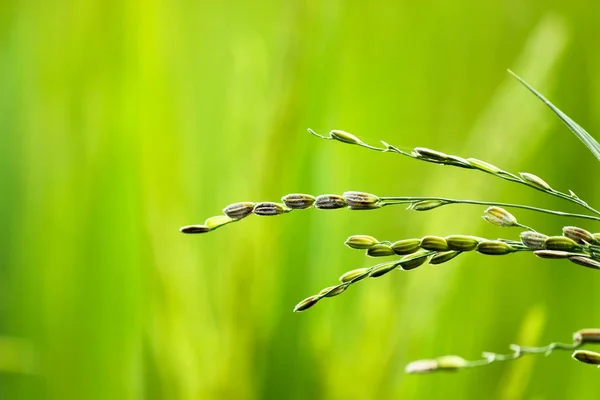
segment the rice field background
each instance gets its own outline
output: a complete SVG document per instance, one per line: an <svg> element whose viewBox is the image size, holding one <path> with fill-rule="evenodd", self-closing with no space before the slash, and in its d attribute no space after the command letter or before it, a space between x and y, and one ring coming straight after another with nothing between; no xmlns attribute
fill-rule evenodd
<svg viewBox="0 0 600 400"><path fill-rule="evenodd" d="M592 270L522 254L496 258L468 254L440 266L426 266L368 281L303 313L291 313L296 302L333 283L345 271L374 263L342 245L347 236L360 233L391 240L428 235L470 234L491 237L518 237L519 230L507 231L482 221L483 207L457 205L420 213L392 207L367 212L306 210L275 218L254 217L203 236L185 236L177 229L220 213L225 205L239 201L277 201L284 193L339 193L354 189L384 196L428 195L514 202L579 211L557 199L476 172L438 166L316 139L305 131L347 130L376 145L380 139L402 148L422 146L466 157L477 157L514 172L533 172L564 192L571 189L591 204L600 205L599 163L555 116L505 72L511 67L591 133L600 139L600 7L590 1L398 2L288 1L231 2L155 1L22 2L6 0L0 6L0 398L5 399L561 399L593 398L600 390L600 372L561 353L449 374L407 376L403 369L409 361L452 353L476 359L483 350L505 351L512 342L528 345L567 340L578 329L599 326L600 275ZM597 233L599 225L518 211L519 221L554 234L572 223Z"/></svg>

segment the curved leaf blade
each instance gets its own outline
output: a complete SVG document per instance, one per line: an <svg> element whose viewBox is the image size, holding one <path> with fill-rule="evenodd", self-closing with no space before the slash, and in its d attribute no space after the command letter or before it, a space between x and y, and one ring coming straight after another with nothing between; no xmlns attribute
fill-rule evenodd
<svg viewBox="0 0 600 400"><path fill-rule="evenodd" d="M584 129L554 105L541 94L516 74L509 69L508 72L511 74L537 97L547 105L569 128L588 148L595 156L600 161L600 144Z"/></svg>

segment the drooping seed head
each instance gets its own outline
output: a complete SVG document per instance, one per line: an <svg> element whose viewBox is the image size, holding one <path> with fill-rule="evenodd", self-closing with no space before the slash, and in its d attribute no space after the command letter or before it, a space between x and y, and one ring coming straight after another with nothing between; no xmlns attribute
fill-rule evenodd
<svg viewBox="0 0 600 400"><path fill-rule="evenodd" d="M223 215L218 215L220 216L214 216L207 219L204 224L206 226L211 230L213 230L234 221L233 219L227 216Z"/></svg>
<svg viewBox="0 0 600 400"><path fill-rule="evenodd" d="M569 255L568 257L569 261L570 261L578 265L594 269L600 269L600 262L597 261L585 256L579 255Z"/></svg>
<svg viewBox="0 0 600 400"><path fill-rule="evenodd" d="M552 190L549 184L539 177L533 174L524 172L520 172L519 174L524 180L537 187L541 189L548 190Z"/></svg>
<svg viewBox="0 0 600 400"><path fill-rule="evenodd" d="M537 257L547 259L563 259L567 258L571 255L574 254L565 251L549 250L536 250L538 251L534 251L534 253Z"/></svg>
<svg viewBox="0 0 600 400"><path fill-rule="evenodd" d="M195 234L208 232L211 230L208 226L204 225L190 225L188 226L184 226L180 228L180 232L182 233L189 234Z"/></svg>
<svg viewBox="0 0 600 400"><path fill-rule="evenodd" d="M253 212L255 215L264 216L273 216L282 214L291 211L282 204L277 203L273 202L260 202L255 205Z"/></svg>
<svg viewBox="0 0 600 400"><path fill-rule="evenodd" d="M538 232L528 231L523 231L520 236L522 243L530 249L535 250L539 250L544 249L544 244L548 236Z"/></svg>
<svg viewBox="0 0 600 400"><path fill-rule="evenodd" d="M379 277L390 272L398 267L399 263L398 261L392 261L380 264L373 268L373 269L369 275L369 277L374 278Z"/></svg>
<svg viewBox="0 0 600 400"><path fill-rule="evenodd" d="M594 235L588 231L584 229L578 227L572 226L563 227L563 236L571 239L579 244L597 244L598 242Z"/></svg>
<svg viewBox="0 0 600 400"><path fill-rule="evenodd" d="M362 142L359 138L354 135L344 131L340 130L334 130L330 131L330 137L341 142L347 143L350 144L361 144Z"/></svg>
<svg viewBox="0 0 600 400"><path fill-rule="evenodd" d="M448 159L448 155L444 153L434 150L426 148L420 147L416 147L415 149L414 147L414 152L419 156L425 158L438 161L445 161Z"/></svg>
<svg viewBox="0 0 600 400"><path fill-rule="evenodd" d="M579 245L573 240L563 236L552 236L548 237L544 243L544 248L548 250L571 251L579 248Z"/></svg>
<svg viewBox="0 0 600 400"><path fill-rule="evenodd" d="M493 165L481 160L474 158L468 158L467 160L471 166L477 169L494 174L496 174L502 171L501 169Z"/></svg>
<svg viewBox="0 0 600 400"><path fill-rule="evenodd" d="M345 241L345 245L353 249L368 249L373 246L379 243L377 239L371 236L365 235L352 235Z"/></svg>
<svg viewBox="0 0 600 400"><path fill-rule="evenodd" d="M391 246L386 244L380 243L374 245L367 249L366 254L371 257L380 257L391 256L396 254Z"/></svg>
<svg viewBox="0 0 600 400"><path fill-rule="evenodd" d="M511 253L515 251L512 246L504 242L496 240L492 240L488 241L483 241L479 243L476 249L479 253L487 255L503 255Z"/></svg>
<svg viewBox="0 0 600 400"><path fill-rule="evenodd" d="M470 251L475 250L480 240L476 237L464 235L452 235L445 238L449 249L459 251Z"/></svg>
<svg viewBox="0 0 600 400"><path fill-rule="evenodd" d="M449 356L444 356L436 358L439 370L454 370L466 367L468 364L466 360L459 356L451 355L447 355Z"/></svg>
<svg viewBox="0 0 600 400"><path fill-rule="evenodd" d="M577 350L572 354L572 358L578 361L588 364L596 365L600 365L600 353L595 352L587 350Z"/></svg>
<svg viewBox="0 0 600 400"><path fill-rule="evenodd" d="M332 194L326 194L324 195L318 195L314 203L314 206L319 209L337 209L346 207L347 205L343 197L338 195Z"/></svg>
<svg viewBox="0 0 600 400"><path fill-rule="evenodd" d="M591 329L583 329L578 331L574 333L573 338L575 342L583 344L594 343L600 343L600 329L593 328Z"/></svg>
<svg viewBox="0 0 600 400"><path fill-rule="evenodd" d="M343 197L350 209L357 210L366 210L380 208L382 204L378 196L369 193L353 191L343 193Z"/></svg>
<svg viewBox="0 0 600 400"><path fill-rule="evenodd" d="M223 209L223 213L229 217L236 220L241 219L251 214L254 208L255 203L251 202L240 202L229 205Z"/></svg>
<svg viewBox="0 0 600 400"><path fill-rule="evenodd" d="M413 253L417 251L420 247L421 239L406 239L394 242L391 246L395 253L399 255L404 255Z"/></svg>
<svg viewBox="0 0 600 400"><path fill-rule="evenodd" d="M296 312L300 312L305 310L313 306L320 300L320 296L316 295L314 295L303 300L295 306L293 311Z"/></svg>
<svg viewBox="0 0 600 400"><path fill-rule="evenodd" d="M353 270L347 272L342 275L339 279L342 283L344 283L352 281L357 281L366 278L368 275L369 268L361 268Z"/></svg>
<svg viewBox="0 0 600 400"><path fill-rule="evenodd" d="M422 200L424 201L420 201L413 203L410 204L407 209L411 210L420 211L427 211L444 205L448 203L441 200Z"/></svg>
<svg viewBox="0 0 600 400"><path fill-rule="evenodd" d="M449 248L445 238L436 236L426 236L421 239L420 248L433 251L447 251Z"/></svg>
<svg viewBox="0 0 600 400"><path fill-rule="evenodd" d="M493 206L486 209L483 218L492 224L503 227L508 227L517 226L517 220L511 213L504 209L496 206Z"/></svg>
<svg viewBox="0 0 600 400"><path fill-rule="evenodd" d="M419 250L418 252L405 256L398 261L402 270L410 270L418 267L422 265L427 261L430 256L428 251L424 250Z"/></svg>
<svg viewBox="0 0 600 400"><path fill-rule="evenodd" d="M458 251L451 250L451 251L444 252L440 252L434 255L429 261L430 264L434 264L434 265L443 263L449 261L457 256L462 252Z"/></svg>
<svg viewBox="0 0 600 400"><path fill-rule="evenodd" d="M418 374L429 373L438 370L438 364L436 360L431 360L425 359L427 360L420 360L409 363L405 368L405 372L411 374Z"/></svg>
<svg viewBox="0 0 600 400"><path fill-rule="evenodd" d="M348 286L343 284L341 285L333 286L322 289L319 293L318 296L329 297L333 297L338 295L345 291Z"/></svg>
<svg viewBox="0 0 600 400"><path fill-rule="evenodd" d="M311 207L315 201L315 197L307 194L288 194L281 199L286 206L291 209L305 209Z"/></svg>

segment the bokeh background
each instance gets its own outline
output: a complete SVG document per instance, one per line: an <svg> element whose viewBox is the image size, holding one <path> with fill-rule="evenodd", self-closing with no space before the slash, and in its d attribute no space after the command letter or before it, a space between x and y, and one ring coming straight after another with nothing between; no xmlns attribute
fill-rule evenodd
<svg viewBox="0 0 600 400"><path fill-rule="evenodd" d="M505 72L514 69L592 133L600 134L600 7L590 1L443 1L415 2L273 1L245 2L147 1L25 2L3 0L0 11L0 399L482 399L592 399L600 390L598 370L571 360L568 352L528 358L453 374L405 375L404 366L413 360L452 353L476 359L483 350L504 351L511 342L534 346L556 340L569 341L573 331L599 325L600 275L591 270L522 254L496 258L467 253L447 264L388 274L384 278L366 281L304 313L291 313L296 302L336 282L340 273L374 263L342 243L351 234L369 234L385 240L457 233L514 238L520 233L484 224L481 207L453 206L418 214L396 206L370 212L306 210L275 218L252 217L205 235L181 235L177 228L219 214L225 205L238 201L276 200L291 191L316 194L360 190L383 195L428 195L517 202L578 212L577 207L480 173L429 164L317 139L305 131L347 130L374 144L380 139L401 147L423 146L462 156L480 158L509 170L534 172L562 191L572 190L592 204L600 204L597 161L553 114ZM519 220L552 235L569 223L600 232L599 225L518 211Z"/></svg>

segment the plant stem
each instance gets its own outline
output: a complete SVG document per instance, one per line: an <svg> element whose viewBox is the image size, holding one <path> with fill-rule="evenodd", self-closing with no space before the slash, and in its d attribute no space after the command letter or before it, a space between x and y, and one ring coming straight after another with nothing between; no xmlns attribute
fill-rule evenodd
<svg viewBox="0 0 600 400"><path fill-rule="evenodd" d="M445 165L455 166L472 169L475 169L508 181L519 183L534 189L577 204L582 207L595 214L600 215L600 211L595 209L574 194L569 194L558 191L551 188L544 188L526 180L521 177L496 167L498 169L493 171L477 168L470 164L468 160L451 156L445 159L431 158L422 155L416 152L408 152L401 150L394 146L382 141L382 143L385 147L381 148L359 141L351 143L367 149L380 152L389 152L398 154L422 161ZM308 132L322 139L329 140L337 140L331 136L328 137L318 134L311 129L308 129Z"/></svg>
<svg viewBox="0 0 600 400"><path fill-rule="evenodd" d="M564 350L571 351L577 349L584 344L581 342L575 342L571 344L557 343L551 343L546 346L540 347L525 347L514 344L509 347L514 351L508 354L501 354L490 352L483 353L483 359L479 360L468 361L465 366L466 368L483 366L498 362L508 361L517 359L525 355L540 354L550 355L554 350Z"/></svg>
<svg viewBox="0 0 600 400"><path fill-rule="evenodd" d="M401 204L413 204L421 201L432 200L437 200L443 202L444 204L466 204L492 206L523 209L533 211L560 216L586 219L600 221L600 217L583 214L577 214L559 211L540 208L534 206L530 206L518 204L482 201L455 199L436 197L410 197L380 197L383 206Z"/></svg>

